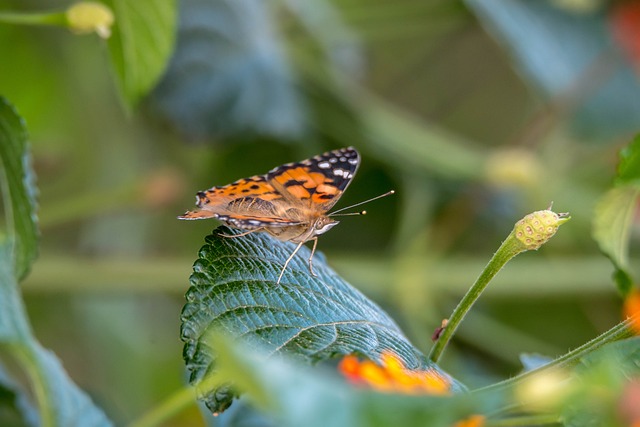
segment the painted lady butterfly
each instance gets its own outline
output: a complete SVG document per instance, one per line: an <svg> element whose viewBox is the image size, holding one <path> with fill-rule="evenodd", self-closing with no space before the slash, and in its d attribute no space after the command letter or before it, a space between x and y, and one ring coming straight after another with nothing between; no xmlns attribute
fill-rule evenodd
<svg viewBox="0 0 640 427"><path fill-rule="evenodd" d="M313 246L309 260L310 273L314 275L312 261L317 244L317 237L334 227L339 222L330 217L345 208L330 214L326 214L337 202L352 180L358 168L360 160L358 152L354 148L350 147L331 151L297 163L289 163L275 168L266 174L238 180L226 186L214 187L197 193L197 210L187 212L177 218L187 220L214 218L232 227L247 231L240 234L226 237L238 237L263 230L281 241L290 241L298 244L290 257L286 260L277 282L279 285L288 264L304 243L313 240ZM394 193L392 191L373 199ZM357 206L366 202L362 202L349 207ZM353 214L365 214L361 212Z"/></svg>

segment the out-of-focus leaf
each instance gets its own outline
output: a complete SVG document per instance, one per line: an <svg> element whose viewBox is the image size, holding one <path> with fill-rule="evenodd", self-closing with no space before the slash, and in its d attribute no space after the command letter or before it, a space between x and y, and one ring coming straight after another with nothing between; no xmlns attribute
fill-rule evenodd
<svg viewBox="0 0 640 427"><path fill-rule="evenodd" d="M285 353L309 363L313 363L340 355L358 353L379 361L381 353L386 350L396 353L409 369L439 368L429 362L407 339L391 318L374 303L338 276L318 254L314 258L314 269L317 276L310 276L307 260L311 252L303 247L289 264L280 284L276 284L282 266L295 247L292 243L279 242L264 233L255 233L239 238L226 238L219 235L238 233L226 227L220 227L205 239L206 243L201 249L190 280L192 285L186 295L187 303L183 309L181 335L185 344L183 355L189 371L191 384L196 384L214 369L214 352L204 340L209 330L220 330L277 354ZM220 412L229 406L234 395L229 387L222 387L204 395L204 401L213 412Z"/></svg>
<svg viewBox="0 0 640 427"><path fill-rule="evenodd" d="M551 362L553 359L547 356L542 355L535 353L522 353L519 358L525 372L533 370L541 367Z"/></svg>
<svg viewBox="0 0 640 427"><path fill-rule="evenodd" d="M5 426L17 426L22 425L34 427L38 425L38 413L36 408L30 400L20 385L16 382L7 374L2 366L0 366L0 409L0 425Z"/></svg>
<svg viewBox="0 0 640 427"><path fill-rule="evenodd" d="M102 411L91 400L87 395L72 382L55 356L39 344L31 332L23 305L19 295L17 282L13 274L11 259L8 255L10 248L8 244L0 245L0 345L26 372L38 400L39 420L36 425L80 427L91 426L110 426L111 424Z"/></svg>
<svg viewBox="0 0 640 427"><path fill-rule="evenodd" d="M605 346L584 358L576 368L575 376L580 380L575 384L575 389L566 406L563 425L577 427L631 425L621 421L622 394L626 384L640 376L640 338L631 338ZM633 400L637 402L637 397Z"/></svg>
<svg viewBox="0 0 640 427"><path fill-rule="evenodd" d="M640 190L631 186L621 186L610 189L599 201L594 212L593 231L593 237L598 243L601 249L612 261L616 269L614 277L621 293L625 295L629 292L632 282L628 262L628 248L632 221Z"/></svg>
<svg viewBox="0 0 640 427"><path fill-rule="evenodd" d="M51 420L55 426L100 427L107 427L112 425L111 421L107 418L101 409L97 407L85 392L80 389L69 377L55 355L41 346L33 339L28 345L28 352L33 359L33 369L39 371L39 377L34 387L39 387L47 402L39 402L48 405L47 410L51 411L52 416Z"/></svg>
<svg viewBox="0 0 640 427"><path fill-rule="evenodd" d="M277 425L318 427L331 426L359 426L378 427L394 425L403 426L427 425L431 427L444 426L450 427L456 421L475 413L485 413L494 410L500 402L499 395L461 393L450 396L421 396L374 392L351 387L342 380L335 371L324 366L312 369L286 357L278 358L266 358L264 350L248 351L245 346L232 345L230 341L218 338L214 340L219 357L220 370L216 374L217 378L224 381L235 380L241 390L246 391L252 402L277 420Z"/></svg>
<svg viewBox="0 0 640 427"><path fill-rule="evenodd" d="M110 55L122 97L128 106L132 107L153 88L165 70L174 45L177 9L175 0L138 0L134 1L120 0L107 0L115 15L115 23L112 34L108 42Z"/></svg>
<svg viewBox="0 0 640 427"><path fill-rule="evenodd" d="M635 132L640 121L640 83L632 67L620 61L616 64L613 44L606 16L603 11L580 12L561 7L558 2L548 1L508 0L465 0L484 25L505 45L524 75L548 96L563 96L579 87L580 93L573 93L571 102L576 102L579 108L575 111L573 126L579 135L586 138L603 138ZM593 73L595 61L600 61L601 72ZM584 81L585 76L590 76L590 82Z"/></svg>
<svg viewBox="0 0 640 427"><path fill-rule="evenodd" d="M35 257L37 248L37 228L35 216L35 185L28 161L27 134L23 121L7 101L0 97L0 154L2 165L1 187L6 228L5 234L0 237L0 347L7 352L26 373L38 402L39 419L35 424L50 426L110 426L109 420L69 378L53 354L41 347L33 335L19 294L18 279L25 275ZM27 414L27 422L34 414Z"/></svg>
<svg viewBox="0 0 640 427"><path fill-rule="evenodd" d="M593 235L603 252L611 259L615 268L614 279L623 295L627 295L634 282L629 269L628 250L633 218L640 195L640 137L636 137L629 145L620 151L620 161L615 181L617 185L606 193L601 199L595 209L593 225Z"/></svg>
<svg viewBox="0 0 640 427"><path fill-rule="evenodd" d="M620 151L620 162L618 168L616 180L616 184L635 184L636 187L640 187L640 135L637 135L631 143Z"/></svg>
<svg viewBox="0 0 640 427"><path fill-rule="evenodd" d="M4 219L4 230L5 236L0 236L0 241L8 238L13 249L10 256L13 260L13 268L19 279L25 276L37 254L38 234L36 211L36 200L35 175L31 168L27 133L23 120L6 100L0 97L0 137L1 185Z"/></svg>
<svg viewBox="0 0 640 427"><path fill-rule="evenodd" d="M354 32L344 23L340 13L330 0L309 0L305 1L291 0L283 0L282 2L288 9L292 11L313 37L316 42L321 46L331 68L352 77L361 75L363 71L364 59L362 53L360 41Z"/></svg>
<svg viewBox="0 0 640 427"><path fill-rule="evenodd" d="M176 49L168 70L155 92L152 102L152 109L172 123L175 128L191 139L245 135L256 135L287 138L300 137L306 116L305 107L295 88L295 83L274 24L275 16L269 4L259 0L185 0L180 3L180 20Z"/></svg>

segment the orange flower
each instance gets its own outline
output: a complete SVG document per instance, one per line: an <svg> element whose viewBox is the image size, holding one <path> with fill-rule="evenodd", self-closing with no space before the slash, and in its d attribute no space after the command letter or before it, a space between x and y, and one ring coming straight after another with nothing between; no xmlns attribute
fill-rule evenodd
<svg viewBox="0 0 640 427"><path fill-rule="evenodd" d="M623 309L625 317L632 319L631 327L636 334L640 335L640 290L635 289L628 295L625 301Z"/></svg>
<svg viewBox="0 0 640 427"><path fill-rule="evenodd" d="M452 426L454 427L481 427L485 425L486 418L484 416L480 415L473 415L465 419L459 421Z"/></svg>
<svg viewBox="0 0 640 427"><path fill-rule="evenodd" d="M339 364L338 369L347 379L356 384L369 386L377 391L395 393L445 395L450 393L450 380L435 369L430 368L426 370L411 370L406 368L400 358L395 353L384 351L381 356L381 362L378 364L370 360L361 361L351 355L345 356Z"/></svg>

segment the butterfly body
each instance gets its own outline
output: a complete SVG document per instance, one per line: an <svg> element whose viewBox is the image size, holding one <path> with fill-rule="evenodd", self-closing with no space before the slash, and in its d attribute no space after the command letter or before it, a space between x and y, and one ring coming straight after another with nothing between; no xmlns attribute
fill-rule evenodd
<svg viewBox="0 0 640 427"><path fill-rule="evenodd" d="M335 204L349 185L359 166L359 153L353 148L349 147L325 153L300 162L286 164L275 168L266 174L242 179L224 186L215 186L207 190L198 192L196 204L199 209L187 212L177 218L188 220L215 218L232 227L246 231L238 236L254 232L263 231L282 241L290 241L298 244L297 248L285 264L278 281L280 281L288 263L303 243L313 239L314 243L311 258L317 243L317 236L336 226L339 222L329 217L328 212ZM310 257L309 266L313 274L311 259Z"/></svg>

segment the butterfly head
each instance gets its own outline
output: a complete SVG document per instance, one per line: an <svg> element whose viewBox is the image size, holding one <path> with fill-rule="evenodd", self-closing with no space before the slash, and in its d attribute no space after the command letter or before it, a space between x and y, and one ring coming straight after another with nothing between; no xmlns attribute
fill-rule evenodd
<svg viewBox="0 0 640 427"><path fill-rule="evenodd" d="M340 222L326 216L321 216L314 221L313 226L313 236L323 234L328 231Z"/></svg>

